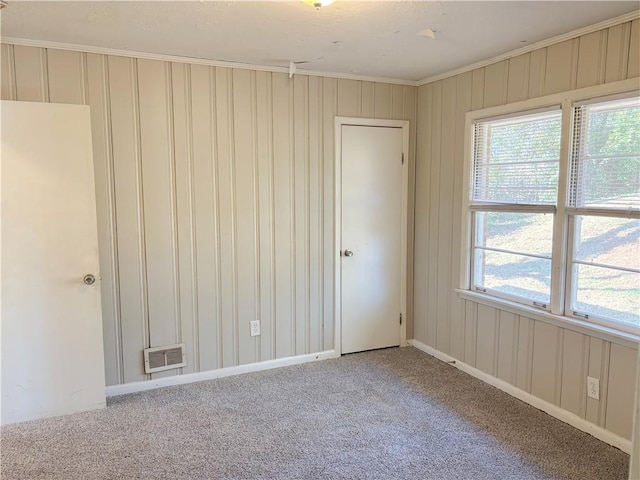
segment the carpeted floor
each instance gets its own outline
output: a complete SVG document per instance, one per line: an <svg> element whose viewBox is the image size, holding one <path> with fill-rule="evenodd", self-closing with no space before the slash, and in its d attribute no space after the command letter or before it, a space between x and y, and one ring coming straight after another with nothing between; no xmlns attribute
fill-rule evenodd
<svg viewBox="0 0 640 480"><path fill-rule="evenodd" d="M1 435L1 479L345 479L627 479L629 456L412 347L349 355L342 358L118 397L110 400L108 409L3 427Z"/></svg>

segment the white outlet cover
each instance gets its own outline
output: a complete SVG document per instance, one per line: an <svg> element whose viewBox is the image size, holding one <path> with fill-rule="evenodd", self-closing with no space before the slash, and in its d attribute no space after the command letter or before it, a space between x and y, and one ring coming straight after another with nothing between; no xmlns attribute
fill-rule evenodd
<svg viewBox="0 0 640 480"><path fill-rule="evenodd" d="M252 337L255 336L259 336L260 334L260 322L259 320L255 320L250 322L250 334Z"/></svg>
<svg viewBox="0 0 640 480"><path fill-rule="evenodd" d="M596 400L599 400L599 379L591 377L587 377L587 396Z"/></svg>

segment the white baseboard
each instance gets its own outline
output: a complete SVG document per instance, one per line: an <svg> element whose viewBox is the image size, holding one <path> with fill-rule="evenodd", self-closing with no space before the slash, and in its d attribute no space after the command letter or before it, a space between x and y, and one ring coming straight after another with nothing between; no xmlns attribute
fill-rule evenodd
<svg viewBox="0 0 640 480"><path fill-rule="evenodd" d="M109 397L138 392L146 391L169 386L180 385L237 375L245 373L254 372L333 358L338 357L333 349L316 353L288 357L266 361L202 372L166 377L155 380L128 383L119 385L107 386L105 390L106 396Z"/></svg>
<svg viewBox="0 0 640 480"><path fill-rule="evenodd" d="M410 344L422 351L444 362L448 363L462 371L489 384L538 409L584 432L588 433L602 441L630 454L632 447L632 442L555 405L539 398L504 381L488 374L459 360L416 340L409 340Z"/></svg>

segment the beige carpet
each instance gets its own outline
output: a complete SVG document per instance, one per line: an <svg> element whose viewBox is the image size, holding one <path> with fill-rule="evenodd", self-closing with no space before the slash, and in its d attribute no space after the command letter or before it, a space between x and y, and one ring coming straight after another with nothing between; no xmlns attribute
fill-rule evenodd
<svg viewBox="0 0 640 480"><path fill-rule="evenodd" d="M105 410L3 427L1 437L2 480L17 479L478 479L626 479L629 456L411 347L356 354L337 359L113 398Z"/></svg>

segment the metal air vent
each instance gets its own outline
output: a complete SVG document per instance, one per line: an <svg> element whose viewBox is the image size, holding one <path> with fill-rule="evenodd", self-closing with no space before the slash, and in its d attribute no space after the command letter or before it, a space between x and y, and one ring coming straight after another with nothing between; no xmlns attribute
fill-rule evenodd
<svg viewBox="0 0 640 480"><path fill-rule="evenodd" d="M146 374L182 367L186 365L185 344L175 344L173 345L169 345L150 348L144 350L145 372Z"/></svg>

